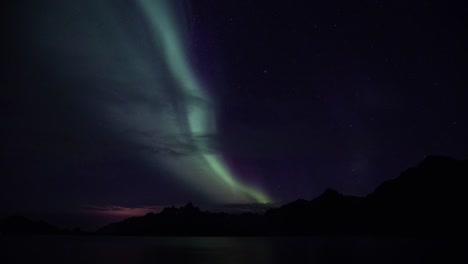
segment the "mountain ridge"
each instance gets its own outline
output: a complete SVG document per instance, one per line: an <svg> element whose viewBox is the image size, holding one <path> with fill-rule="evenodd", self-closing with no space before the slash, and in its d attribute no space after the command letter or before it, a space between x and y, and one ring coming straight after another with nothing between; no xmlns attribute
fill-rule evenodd
<svg viewBox="0 0 468 264"><path fill-rule="evenodd" d="M101 235L143 235L166 236L242 236L287 235L336 235L340 234L379 235L468 235L467 224L468 220L464 208L464 183L468 173L468 161L442 156L429 156L416 166L403 171L400 176L382 183L374 191L363 197L344 195L330 188L326 189L322 194L311 200L299 199L276 208L271 208L262 214L247 212L236 214L204 211L190 203L178 208L173 206L164 208L160 213L149 213L143 216L130 218L104 226L94 233ZM5 233L42 233L60 234L65 232L44 222L39 223L25 220L15 222L15 218L0 221L0 232Z"/></svg>
<svg viewBox="0 0 468 264"><path fill-rule="evenodd" d="M125 222L111 224L112 228L106 226L97 231L101 234L176 235L298 235L321 234L437 234L468 234L465 223L468 219L463 212L463 183L468 174L468 161L456 159L444 156L428 156L418 166L404 171L399 177L384 182L368 195L361 197L344 195L332 189L327 189L319 196L311 200L298 199L290 203L266 211L263 215L257 214L249 214L231 215L223 213L202 212L199 207L195 214L188 215L184 213L187 206L194 208L191 203L184 207L170 209L180 213L173 215L175 222L182 220L183 227L167 223L171 218L158 217L157 213L142 225L151 226L150 230L139 229L140 232L132 232L132 225L138 226L139 218Z"/></svg>

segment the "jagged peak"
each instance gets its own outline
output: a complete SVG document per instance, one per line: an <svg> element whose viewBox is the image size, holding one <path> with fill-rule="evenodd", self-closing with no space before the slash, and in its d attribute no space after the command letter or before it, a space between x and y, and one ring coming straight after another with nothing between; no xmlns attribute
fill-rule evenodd
<svg viewBox="0 0 468 264"><path fill-rule="evenodd" d="M183 205L182 209L195 209L195 206L190 202L188 202L184 207Z"/></svg>
<svg viewBox="0 0 468 264"><path fill-rule="evenodd" d="M327 188L322 195L323 196L342 196L342 194L341 194L337 191L333 189L329 188Z"/></svg>
<svg viewBox="0 0 468 264"><path fill-rule="evenodd" d="M188 203L184 206L179 209L185 213L192 213L196 212L196 213L200 212L200 208L195 206L190 202Z"/></svg>
<svg viewBox="0 0 468 264"><path fill-rule="evenodd" d="M311 201L312 204L326 204L328 203L333 202L344 199L344 196L335 190L330 188L327 188L321 195L312 200Z"/></svg>
<svg viewBox="0 0 468 264"><path fill-rule="evenodd" d="M333 189L329 188L327 188L321 195L314 199L314 200L318 199L320 200L334 198L332 199L339 198L343 197L343 195L337 191Z"/></svg>

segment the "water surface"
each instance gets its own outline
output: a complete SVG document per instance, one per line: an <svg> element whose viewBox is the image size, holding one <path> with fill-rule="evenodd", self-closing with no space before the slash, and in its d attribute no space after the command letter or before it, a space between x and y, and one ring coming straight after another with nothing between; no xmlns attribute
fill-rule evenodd
<svg viewBox="0 0 468 264"><path fill-rule="evenodd" d="M90 236L0 236L0 256L3 263L111 263L115 264L126 263L202 263L206 264L215 263L249 264L278 263L419 263L468 263L467 255L464 251L468 249L466 240L397 238L349 237L172 237L112 237Z"/></svg>

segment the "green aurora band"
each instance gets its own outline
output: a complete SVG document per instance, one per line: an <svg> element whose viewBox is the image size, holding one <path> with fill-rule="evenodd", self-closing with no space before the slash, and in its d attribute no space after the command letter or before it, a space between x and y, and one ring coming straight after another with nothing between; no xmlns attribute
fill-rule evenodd
<svg viewBox="0 0 468 264"><path fill-rule="evenodd" d="M154 42L160 44L167 65L171 74L176 81L183 94L187 94L194 98L198 98L202 102L210 102L211 98L205 93L190 66L187 58L184 52L183 44L176 25L175 18L168 0L138 0L152 31ZM230 187L237 200L246 201L252 200L261 203L267 203L271 201L269 197L261 191L238 180L219 156L215 154L205 151L208 147L204 141L192 140L195 138L209 134L213 134L215 129L213 123L213 107L208 103L200 103L191 105L179 106L186 108L182 111L187 113L185 118L179 118L189 124L181 126L186 128L187 140L194 144L197 150L200 159L202 163L201 166L205 166L219 179L215 179Z"/></svg>
<svg viewBox="0 0 468 264"><path fill-rule="evenodd" d="M34 18L34 38L48 64L54 62L61 71L54 73L66 79L69 86L67 91L74 100L87 109L100 124L121 139L123 144L136 147L133 155L142 160L156 172L167 171L169 176L174 175L196 193L200 193L215 203L268 203L272 200L259 189L240 180L228 167L220 155L212 146L216 138L216 110L213 101L191 67L184 42L187 19L185 1L157 0L117 1L111 0L82 0L72 4L66 1L52 0L50 4L37 3L35 9L41 9ZM131 6L128 10L118 5Z"/></svg>

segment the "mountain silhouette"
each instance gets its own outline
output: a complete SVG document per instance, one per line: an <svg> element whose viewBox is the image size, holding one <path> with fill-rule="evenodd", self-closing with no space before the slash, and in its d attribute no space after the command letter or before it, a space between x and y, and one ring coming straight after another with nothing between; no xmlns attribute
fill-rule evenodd
<svg viewBox="0 0 468 264"><path fill-rule="evenodd" d="M375 191L364 197L348 196L328 188L324 193L311 201L300 199L277 208L268 209L263 215L250 213L238 214L214 213L202 211L190 203L180 208L170 207L157 214L150 213L142 217L135 217L103 227L96 233L115 235L232 235L298 235L321 234L327 235L342 234L408 235L466 235L468 231L466 227L467 218L464 208L466 208L464 201L465 179L468 175L468 161L441 156L429 156L416 167L408 169L395 179L384 182Z"/></svg>
<svg viewBox="0 0 468 264"><path fill-rule="evenodd" d="M332 189L328 189L313 200L300 199L276 208L271 208L263 214L248 213L234 214L203 211L191 203L179 208L173 206L165 208L159 213L149 213L144 216L128 218L120 222L109 224L99 229L95 234L108 235L148 235L171 236L253 236L286 235L403 235L433 236L437 235L464 236L468 235L465 195L466 189L465 181L468 176L468 161L441 156L429 156L416 167L407 169L397 178L384 182L371 193L364 197L360 197L344 195ZM33 221L20 216L13 216L0 221L0 234L88 234L77 230L72 231L58 228L43 221Z"/></svg>
<svg viewBox="0 0 468 264"><path fill-rule="evenodd" d="M467 232L465 224L467 219L465 211L465 195L466 187L465 183L468 176L468 161L439 156L428 156L418 167L408 169L397 178L393 180L386 181L365 199L365 209L373 221L371 221L375 231L384 232L384 228L376 226L380 223L389 223L387 232L420 233L455 233L459 231Z"/></svg>

